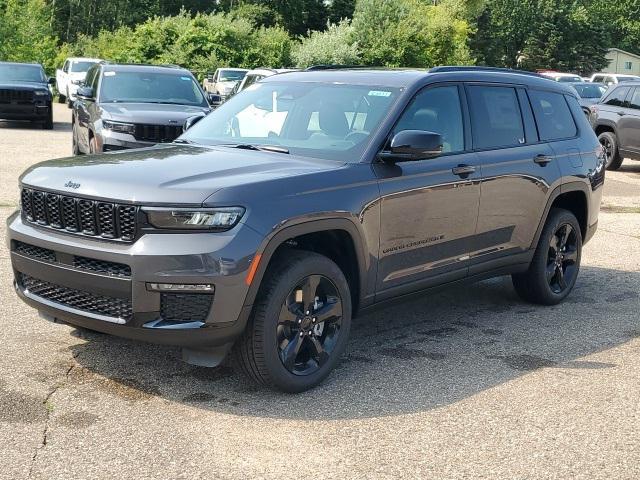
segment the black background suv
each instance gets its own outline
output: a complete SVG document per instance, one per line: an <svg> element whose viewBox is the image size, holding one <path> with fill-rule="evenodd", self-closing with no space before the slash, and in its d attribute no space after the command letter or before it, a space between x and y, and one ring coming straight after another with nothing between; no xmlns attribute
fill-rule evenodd
<svg viewBox="0 0 640 480"><path fill-rule="evenodd" d="M48 318L120 336L182 346L184 360L209 367L219 364L230 351L241 368L255 381L295 393L314 386L329 374L345 349L353 316L402 296L445 285L510 274L517 292L528 301L549 305L560 303L572 290L578 277L582 247L596 231L605 170L602 149L571 87L535 75L478 68L449 68L420 71L334 70L287 73L268 77L236 96L191 127L173 143L134 151L112 152L81 163L73 158L40 163L21 176L21 210L7 220L17 294Z"/></svg>
<svg viewBox="0 0 640 480"><path fill-rule="evenodd" d="M591 122L605 151L608 169L614 170L619 168L625 158L640 160L640 82L624 82L610 89L599 103L591 107Z"/></svg>
<svg viewBox="0 0 640 480"><path fill-rule="evenodd" d="M144 147L174 141L183 132L183 125L187 118L206 115L210 110L206 94L189 71L178 67L168 66L126 65L112 64L101 62L88 70L84 83L78 90L72 116L73 140L73 154L79 154Z"/></svg>
<svg viewBox="0 0 640 480"><path fill-rule="evenodd" d="M41 64L31 64L7 62L0 62L0 120L26 120L41 123L44 129L53 129L52 97L49 85L54 83L54 79L48 79Z"/></svg>

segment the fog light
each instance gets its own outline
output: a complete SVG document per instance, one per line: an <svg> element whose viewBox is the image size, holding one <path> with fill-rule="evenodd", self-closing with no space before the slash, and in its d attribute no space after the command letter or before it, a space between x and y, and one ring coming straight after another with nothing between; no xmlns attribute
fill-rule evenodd
<svg viewBox="0 0 640 480"><path fill-rule="evenodd" d="M215 289L214 284L179 284L157 283L147 283L146 285L148 290L152 291L163 292L174 292L197 293L213 293Z"/></svg>

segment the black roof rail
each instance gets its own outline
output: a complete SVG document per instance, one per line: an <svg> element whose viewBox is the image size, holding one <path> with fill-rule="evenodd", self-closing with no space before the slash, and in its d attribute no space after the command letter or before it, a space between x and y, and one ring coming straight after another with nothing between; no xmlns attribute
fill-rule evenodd
<svg viewBox="0 0 640 480"><path fill-rule="evenodd" d="M539 73L522 70L496 67L478 66L439 66L429 69L429 73L456 72L463 72L467 71L472 72L480 72L485 71L485 72L508 73L519 74L542 78L546 78Z"/></svg>

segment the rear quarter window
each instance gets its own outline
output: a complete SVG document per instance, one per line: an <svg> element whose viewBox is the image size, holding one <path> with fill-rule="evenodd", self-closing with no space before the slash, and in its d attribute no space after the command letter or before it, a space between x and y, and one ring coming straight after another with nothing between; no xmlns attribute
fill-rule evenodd
<svg viewBox="0 0 640 480"><path fill-rule="evenodd" d="M544 141L549 141L570 138L574 137L577 133L577 128L575 122L565 98L562 94L551 92L531 90L529 95L537 125L540 139Z"/></svg>

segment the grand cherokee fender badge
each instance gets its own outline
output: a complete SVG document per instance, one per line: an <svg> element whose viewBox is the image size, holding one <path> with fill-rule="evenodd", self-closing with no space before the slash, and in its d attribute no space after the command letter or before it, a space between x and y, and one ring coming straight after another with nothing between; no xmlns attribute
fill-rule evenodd
<svg viewBox="0 0 640 480"><path fill-rule="evenodd" d="M77 189L81 186L80 183L76 183L72 181L69 181L63 186L74 189Z"/></svg>

